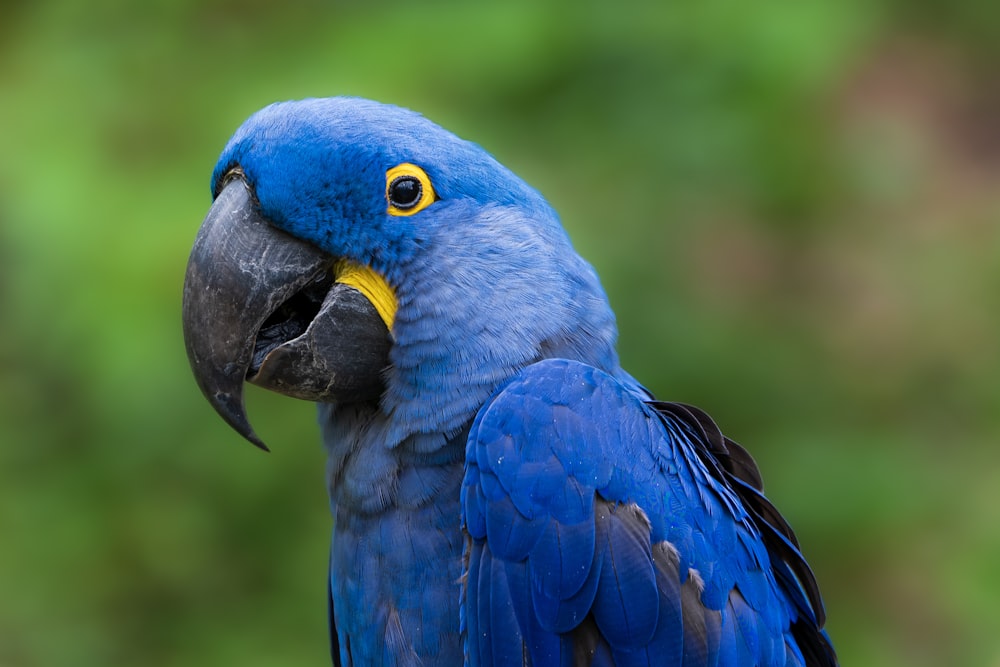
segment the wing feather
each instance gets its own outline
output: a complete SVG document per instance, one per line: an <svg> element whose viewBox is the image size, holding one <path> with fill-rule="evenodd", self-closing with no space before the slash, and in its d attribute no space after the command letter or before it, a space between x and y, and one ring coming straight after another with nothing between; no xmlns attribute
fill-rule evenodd
<svg viewBox="0 0 1000 667"><path fill-rule="evenodd" d="M760 473L747 451L726 437L703 411L682 404L651 402L641 389L583 364L562 359L534 363L494 396L478 415L469 434L463 490L463 524L469 536L466 588L467 648L470 664L729 666L779 664L836 665L836 658L822 629L822 603L812 574L787 523L763 494Z"/></svg>

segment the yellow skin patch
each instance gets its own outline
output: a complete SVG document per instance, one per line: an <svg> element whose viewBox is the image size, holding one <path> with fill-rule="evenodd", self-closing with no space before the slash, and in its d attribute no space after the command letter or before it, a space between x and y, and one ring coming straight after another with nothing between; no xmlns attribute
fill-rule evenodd
<svg viewBox="0 0 1000 667"><path fill-rule="evenodd" d="M346 259L341 259L336 264L334 268L335 281L355 288L359 291L370 301L391 333L398 304L393 290L382 276L369 267Z"/></svg>
<svg viewBox="0 0 1000 667"><path fill-rule="evenodd" d="M386 171L386 198L388 206L387 211L390 215L399 216L410 216L422 210L434 202L437 198L429 177L420 166L409 163L402 163ZM393 204L392 187L400 179L414 179L420 183L420 194L418 199L404 208Z"/></svg>
<svg viewBox="0 0 1000 667"><path fill-rule="evenodd" d="M429 178L422 168L410 163L402 163L386 171L386 189L387 211L390 215L401 216L410 216L424 209L438 199ZM394 292L384 278L368 266L341 258L334 267L335 282L352 286L362 293L372 304L391 333L398 302ZM392 193L393 184L400 178L415 179L419 184L419 196L416 201L404 208L394 205Z"/></svg>

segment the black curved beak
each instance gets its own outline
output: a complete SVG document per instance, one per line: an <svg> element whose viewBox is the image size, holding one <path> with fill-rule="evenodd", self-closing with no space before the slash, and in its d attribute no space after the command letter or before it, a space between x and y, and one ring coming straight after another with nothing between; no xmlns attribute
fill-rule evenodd
<svg viewBox="0 0 1000 667"><path fill-rule="evenodd" d="M237 177L226 185L211 207L197 235L187 267L183 298L183 330L188 357L199 387L219 415L240 434L259 447L267 449L248 422L244 404L243 384L246 380L290 396L317 401L348 402L377 400L382 390L382 373L387 366L391 339L388 328L370 301L354 287L336 282L336 259L272 226L256 209L246 182Z"/></svg>

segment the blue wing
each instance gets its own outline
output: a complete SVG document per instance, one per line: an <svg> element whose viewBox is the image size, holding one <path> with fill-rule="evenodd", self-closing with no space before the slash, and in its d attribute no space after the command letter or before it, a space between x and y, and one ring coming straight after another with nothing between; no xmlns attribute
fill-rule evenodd
<svg viewBox="0 0 1000 667"><path fill-rule="evenodd" d="M469 535L462 619L469 665L836 665L836 658L823 630L822 604L812 576L786 523L761 493L757 467L743 449L723 437L706 415L688 406L649 402L642 390L577 361L547 360L528 367L480 411L470 432L462 496L463 522Z"/></svg>

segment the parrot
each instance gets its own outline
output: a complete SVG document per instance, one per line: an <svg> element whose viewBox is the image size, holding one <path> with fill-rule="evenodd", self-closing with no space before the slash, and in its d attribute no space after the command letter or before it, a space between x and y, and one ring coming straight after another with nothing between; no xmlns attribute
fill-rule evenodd
<svg viewBox="0 0 1000 667"><path fill-rule="evenodd" d="M688 404L660 401L619 364L616 318L594 268L576 252L558 216L544 197L477 144L460 138L412 110L355 97L328 97L274 103L252 114L227 142L211 174L212 203L192 245L184 279L182 314L186 352L197 384L218 415L242 437L267 450L249 421L243 395L246 382L317 404L332 524L326 591L332 663L346 665L832 666L837 664L818 584L788 523L764 494L759 468L747 450L726 436L705 412Z"/></svg>

